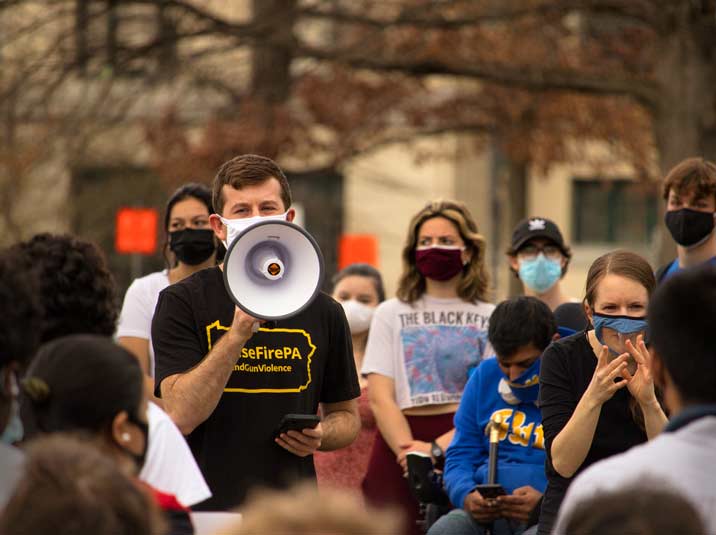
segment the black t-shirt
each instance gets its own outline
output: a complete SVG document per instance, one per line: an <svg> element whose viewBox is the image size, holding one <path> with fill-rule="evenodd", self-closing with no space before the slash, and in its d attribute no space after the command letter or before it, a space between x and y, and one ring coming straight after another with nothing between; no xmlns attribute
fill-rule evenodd
<svg viewBox="0 0 716 535"><path fill-rule="evenodd" d="M256 332L243 348L218 404L212 415L186 438L214 496L194 509L203 510L226 510L241 504L250 488L257 486L286 487L298 478L315 477L312 455L301 459L279 446L272 440L282 416L289 413L317 414L319 402L339 402L357 398L360 393L353 357L350 333L341 305L321 292L306 309L297 315ZM235 308L225 289L220 268L208 268L164 289L160 294L152 325L152 334L156 365L156 391L159 396L162 379L189 370L201 361L231 325Z"/></svg>
<svg viewBox="0 0 716 535"><path fill-rule="evenodd" d="M543 353L541 361L539 403L541 410L546 452L546 472L548 483L544 496L539 523L539 534L550 534L556 519L558 510L572 478L564 478L554 470L551 460L551 446L554 439L566 425L590 382L596 369L597 359L589 342L585 330L554 342ZM603 404L590 448L584 461L577 471L574 477L595 462L624 451L647 440L646 433L635 422L629 407L630 396L625 386L616 392L614 396Z"/></svg>

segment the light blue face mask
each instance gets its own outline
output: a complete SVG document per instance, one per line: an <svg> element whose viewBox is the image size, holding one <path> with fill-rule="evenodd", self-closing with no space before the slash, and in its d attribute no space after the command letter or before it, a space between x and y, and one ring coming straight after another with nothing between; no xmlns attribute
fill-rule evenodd
<svg viewBox="0 0 716 535"><path fill-rule="evenodd" d="M538 293L543 293L552 287L558 281L562 274L562 267L559 261L546 258L543 253L539 253L536 258L529 260L519 260L519 277L529 288Z"/></svg>
<svg viewBox="0 0 716 535"><path fill-rule="evenodd" d="M595 334L598 341L603 345L607 345L604 340L603 335L603 329L608 328L618 333L622 339L622 337L630 339L635 343L635 336L643 333L645 341L648 337L648 325L645 317L635 317L615 315L607 315L594 313L592 318ZM619 354L619 352L609 346L610 351L614 354Z"/></svg>
<svg viewBox="0 0 716 535"><path fill-rule="evenodd" d="M20 415L20 411L18 399L19 391L14 373L10 372L11 384L10 390L11 404L9 418L8 422L0 437L0 441L6 444L11 445L21 441L24 435L24 427Z"/></svg>
<svg viewBox="0 0 716 535"><path fill-rule="evenodd" d="M513 395L523 403L533 403L537 401L539 392L539 378L541 358L539 358L517 378L513 381L507 380L509 386Z"/></svg>

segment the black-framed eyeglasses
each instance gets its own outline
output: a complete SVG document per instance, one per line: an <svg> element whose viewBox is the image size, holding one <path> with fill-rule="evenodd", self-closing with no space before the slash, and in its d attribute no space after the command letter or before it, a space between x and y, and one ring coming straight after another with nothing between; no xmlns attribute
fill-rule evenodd
<svg viewBox="0 0 716 535"><path fill-rule="evenodd" d="M559 260L564 255L558 246L549 244L542 246L528 244L517 251L518 258L529 260L536 258L541 252L547 258L554 260Z"/></svg>

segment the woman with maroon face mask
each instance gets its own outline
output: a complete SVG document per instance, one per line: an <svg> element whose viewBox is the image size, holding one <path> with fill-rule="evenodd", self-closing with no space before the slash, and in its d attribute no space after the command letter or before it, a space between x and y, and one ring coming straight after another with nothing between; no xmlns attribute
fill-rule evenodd
<svg viewBox="0 0 716 535"><path fill-rule="evenodd" d="M407 533L417 533L418 504L412 496L404 475L407 470L406 454L412 450L430 455L439 469L454 432L452 422L469 375L483 358L491 354L487 340L488 321L495 306L487 303L488 278L485 266L485 242L465 204L453 201L433 201L412 217L402 257L404 266L396 298L383 302L374 313L361 372L367 377L370 402L380 432L374 445L368 471L361 487L368 502L397 505L407 513Z"/></svg>

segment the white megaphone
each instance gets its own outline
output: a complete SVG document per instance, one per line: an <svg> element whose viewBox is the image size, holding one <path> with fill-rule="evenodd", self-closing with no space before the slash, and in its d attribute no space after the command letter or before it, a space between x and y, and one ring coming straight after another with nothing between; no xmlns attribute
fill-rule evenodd
<svg viewBox="0 0 716 535"><path fill-rule="evenodd" d="M224 282L229 295L238 307L255 318L266 320L279 320L295 315L308 306L320 290L324 273L324 264L321 252L314 238L299 226L289 222L272 220L258 223L247 228L230 243L224 259Z"/></svg>

